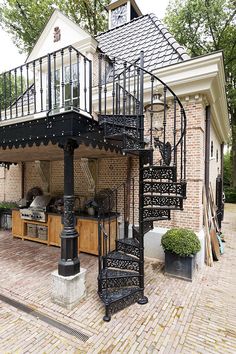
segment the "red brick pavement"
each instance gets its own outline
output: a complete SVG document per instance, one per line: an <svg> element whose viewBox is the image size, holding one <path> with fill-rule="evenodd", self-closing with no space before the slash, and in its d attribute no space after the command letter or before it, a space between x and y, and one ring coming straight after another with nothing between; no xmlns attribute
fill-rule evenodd
<svg viewBox="0 0 236 354"><path fill-rule="evenodd" d="M50 272L57 268L57 261L59 257L60 249L43 245L36 243L12 238L10 232L0 232L0 293L23 303L88 335L90 339L85 343L31 316L0 301L0 353L125 353L236 353L236 237L236 205L227 205L225 221L223 225L226 240L225 253L219 262L215 262L212 268L204 267L202 272L197 273L192 283L164 276L160 264L152 260L146 260L145 271L146 294L150 302L144 306L134 305L114 315L110 323L105 323L102 319L104 311L96 292L97 288L97 257L81 254L81 265L87 269L87 297L74 309L70 311L61 308L50 301Z"/></svg>

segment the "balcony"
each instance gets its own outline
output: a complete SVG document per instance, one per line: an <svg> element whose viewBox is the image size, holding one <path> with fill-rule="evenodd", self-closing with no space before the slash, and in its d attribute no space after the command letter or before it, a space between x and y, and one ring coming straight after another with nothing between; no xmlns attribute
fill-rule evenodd
<svg viewBox="0 0 236 354"><path fill-rule="evenodd" d="M91 116L92 106L92 62L72 46L68 46L59 50L27 63L14 69L0 74L0 126L16 123L18 121L26 121L68 111L72 109L87 116Z"/></svg>

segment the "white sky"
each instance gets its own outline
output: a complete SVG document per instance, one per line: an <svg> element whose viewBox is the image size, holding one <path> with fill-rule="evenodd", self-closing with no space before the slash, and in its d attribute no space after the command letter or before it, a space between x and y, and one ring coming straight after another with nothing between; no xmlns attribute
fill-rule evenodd
<svg viewBox="0 0 236 354"><path fill-rule="evenodd" d="M0 57L0 72L7 71L5 70L11 69L20 65L24 62L26 55L24 54L20 54L15 46L12 41L9 35L0 28L0 44L1 48ZM170 0L136 0L139 7L143 14L150 13L155 13L158 18L162 19L164 16L166 8Z"/></svg>

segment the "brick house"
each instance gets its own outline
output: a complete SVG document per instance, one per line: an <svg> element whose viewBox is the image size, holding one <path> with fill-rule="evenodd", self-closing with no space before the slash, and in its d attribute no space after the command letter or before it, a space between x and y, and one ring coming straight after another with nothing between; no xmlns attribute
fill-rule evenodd
<svg viewBox="0 0 236 354"><path fill-rule="evenodd" d="M146 257L163 259L163 252L160 246L160 238L166 228L177 227L191 228L198 234L204 248L202 190L210 181L215 191L217 175L222 175L223 146L229 139L229 124L225 88L223 53L219 52L191 59L154 15L142 15L135 1L117 0L109 4L109 30L94 38L56 10L51 17L23 66L0 75L8 91L1 99L1 113L0 134L1 138L0 159L5 167L0 168L0 199L15 201L23 197L29 189L36 186L52 196L65 195L65 211L68 216L65 220L61 246L62 254L59 269L59 276L76 276L81 273L77 253L77 237L71 217L73 213L73 194L83 201L94 197L95 193L108 188L116 191L113 195L113 216L119 212L119 237L130 236L134 241L133 250L126 251L131 241L120 243L117 250L139 257L140 265L127 267L140 275L132 274L132 285L137 287L130 293L125 293L117 301L112 298L108 302L105 319L109 319L109 313L135 300L145 303L143 279L143 243ZM102 294L107 284L103 277L104 269L100 269L103 283L99 285ZM125 275L118 284L125 289ZM200 266L204 259L204 251L198 260ZM110 233L100 228L101 237ZM135 262L127 258L120 260L124 263ZM82 230L78 226L77 230L83 239ZM111 267L114 259L107 257ZM159 104L160 109L154 110L155 104ZM61 225L56 230L60 233Z"/></svg>

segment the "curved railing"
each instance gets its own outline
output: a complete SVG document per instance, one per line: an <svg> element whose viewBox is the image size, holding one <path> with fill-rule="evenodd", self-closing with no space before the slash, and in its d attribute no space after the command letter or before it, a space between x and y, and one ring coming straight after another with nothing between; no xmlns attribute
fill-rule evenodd
<svg viewBox="0 0 236 354"><path fill-rule="evenodd" d="M186 179L186 127L187 123L185 110L179 98L174 92L166 83L151 72L145 69L145 59L144 54L142 51L139 58L133 63L126 61L121 58L113 58L111 61L106 54L99 54L99 80L98 85L99 105L98 114L102 123L106 121L105 128L105 132L109 132L109 135L117 134L119 127L122 128L124 134L131 135L141 142L146 142L146 148L153 149L156 156L156 163L161 164L179 166L179 177L182 181ZM161 102L159 99L160 105L162 102L162 109L158 113L154 112L156 108L155 95L163 97ZM171 106L168 105L171 100Z"/></svg>

